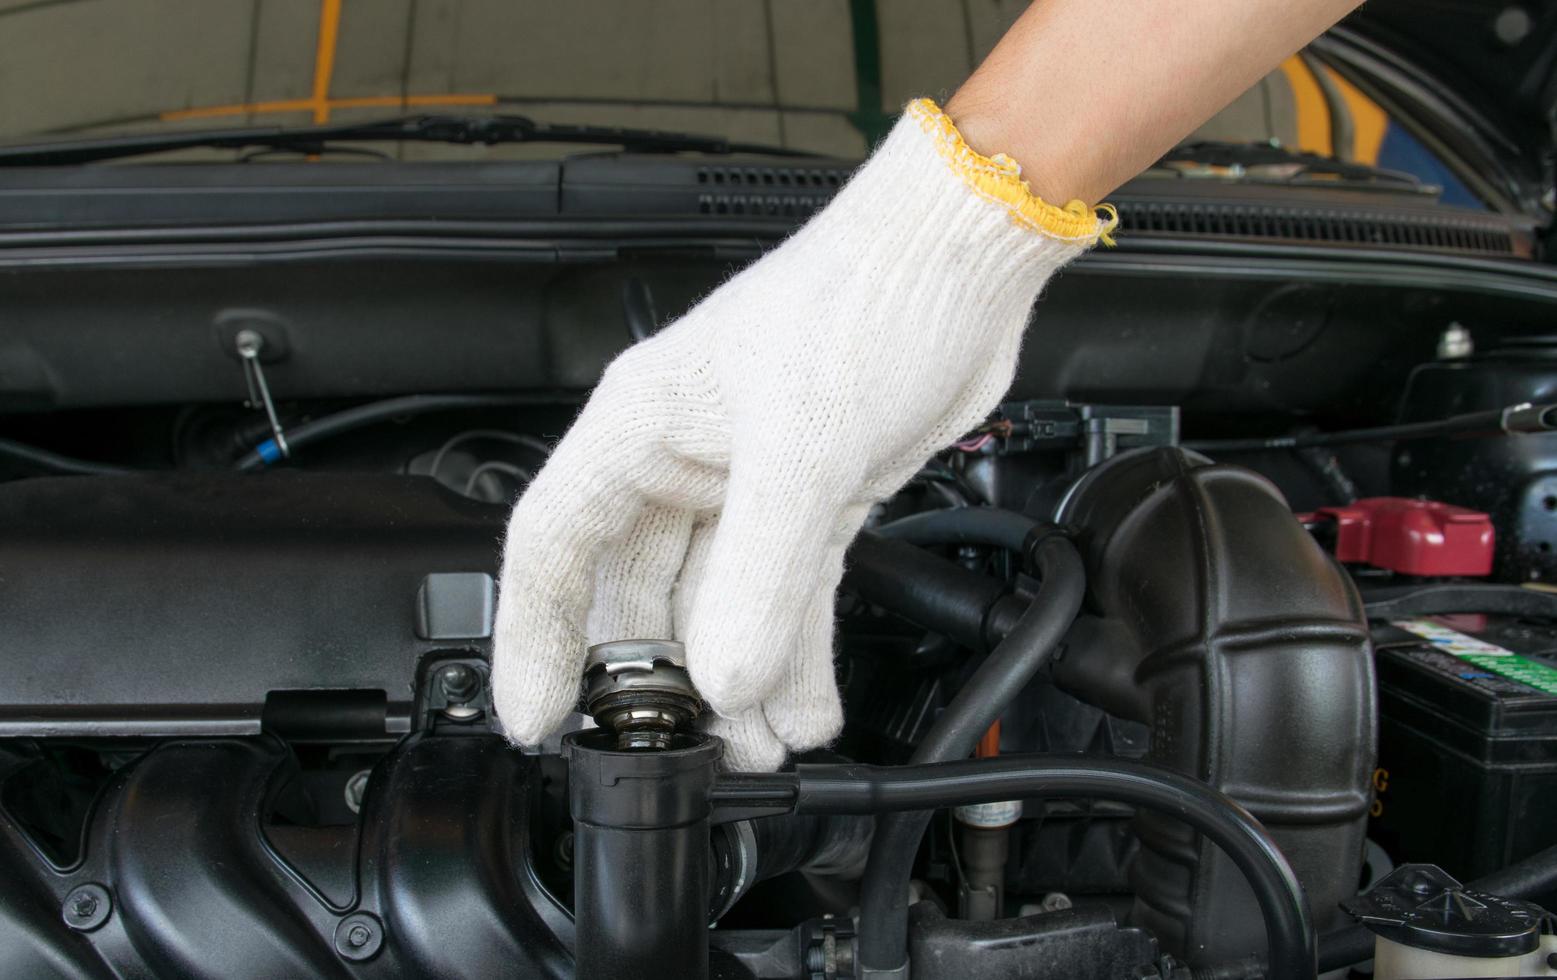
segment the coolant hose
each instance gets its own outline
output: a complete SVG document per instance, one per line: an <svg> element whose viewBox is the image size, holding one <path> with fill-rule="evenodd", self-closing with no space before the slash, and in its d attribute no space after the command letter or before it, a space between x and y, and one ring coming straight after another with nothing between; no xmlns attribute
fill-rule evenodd
<svg viewBox="0 0 1557 980"><path fill-rule="evenodd" d="M794 773L734 774L717 778L712 795L716 811L722 806L766 806L802 814L875 813L918 817L924 809L1028 798L1083 797L1116 801L1173 815L1222 849L1248 882L1258 904L1267 935L1270 980L1311 980L1315 975L1315 937L1307 899L1291 867L1259 822L1230 798L1195 779L1156 766L1119 759L1099 760L1076 756L1007 755L996 758L893 767L858 765L799 765ZM902 866L906 894L907 863Z"/></svg>
<svg viewBox="0 0 1557 980"><path fill-rule="evenodd" d="M849 549L841 590L889 610L905 620L977 652L988 652L1029 606L1011 595L1005 581L972 571L906 541L887 538L868 530L859 534Z"/></svg>
<svg viewBox="0 0 1557 980"><path fill-rule="evenodd" d="M959 507L914 514L874 528L874 532L883 537L905 540L921 545L972 544L998 546L1020 554L1025 550L1028 538L1036 524L1034 519L1016 512L992 507Z"/></svg>
<svg viewBox="0 0 1557 980"><path fill-rule="evenodd" d="M1530 898L1557 890L1557 845L1538 852L1508 866L1471 882L1470 887L1477 891L1509 898Z"/></svg>
<svg viewBox="0 0 1557 980"><path fill-rule="evenodd" d="M957 694L915 750L910 765L966 759L984 733L1048 661L1078 613L1086 587L1082 561L1069 540L1054 533L1038 540L1033 547L1033 563L1041 588L1026 612ZM860 928L860 961L866 976L902 974L907 966L908 891L914 856L933 812L892 813L879 818L862 885Z"/></svg>

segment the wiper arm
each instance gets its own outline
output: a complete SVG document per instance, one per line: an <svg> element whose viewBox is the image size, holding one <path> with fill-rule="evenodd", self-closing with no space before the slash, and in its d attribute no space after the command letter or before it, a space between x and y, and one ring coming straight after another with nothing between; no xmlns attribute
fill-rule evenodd
<svg viewBox="0 0 1557 980"><path fill-rule="evenodd" d="M1292 177L1322 175L1338 178L1343 181L1375 184L1384 183L1424 193L1432 193L1433 189L1423 184L1416 175L1342 160L1309 152L1296 152L1268 142L1239 143L1218 141L1198 141L1180 144L1162 157L1157 164L1182 163L1217 167L1240 168L1259 166L1289 166L1294 168Z"/></svg>
<svg viewBox="0 0 1557 980"><path fill-rule="evenodd" d="M730 141L722 137L654 130L585 125L544 123L519 115L473 116L419 115L366 123L286 129L276 127L232 128L122 136L0 147L0 166L41 166L78 164L193 148L243 149L250 148L293 150L306 153L327 152L330 143L410 141L474 145L529 143L571 143L616 146L636 152L695 152L716 155L744 153L791 157L814 157L818 154L790 148Z"/></svg>

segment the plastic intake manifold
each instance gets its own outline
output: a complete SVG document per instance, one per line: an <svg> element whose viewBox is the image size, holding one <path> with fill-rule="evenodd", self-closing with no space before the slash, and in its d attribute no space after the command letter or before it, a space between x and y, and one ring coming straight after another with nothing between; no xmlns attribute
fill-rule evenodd
<svg viewBox="0 0 1557 980"><path fill-rule="evenodd" d="M1109 712L1144 723L1152 729L1149 760L1204 781L1242 804L1269 829L1306 890L1321 929L1334 922L1338 903L1356 891L1376 748L1375 680L1364 611L1346 573L1307 535L1276 488L1257 474L1175 448L1123 453L1085 475L1062 505L1058 520L1073 530L1087 570L1088 596L1053 670L1059 686ZM1248 887L1225 856L1180 821L1141 811L1134 822L1142 846L1131 870L1135 923L1154 931L1169 949L1196 964L1258 953L1266 938Z"/></svg>

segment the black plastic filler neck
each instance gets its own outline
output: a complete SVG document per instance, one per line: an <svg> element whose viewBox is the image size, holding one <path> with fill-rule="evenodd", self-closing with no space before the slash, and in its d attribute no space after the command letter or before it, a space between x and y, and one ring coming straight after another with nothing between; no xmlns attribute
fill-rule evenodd
<svg viewBox="0 0 1557 980"><path fill-rule="evenodd" d="M708 976L709 865L711 793L723 745L718 739L699 734L676 734L662 750L619 750L613 733L596 730L568 734L562 743L569 765L571 810L574 820L576 967L579 980L660 976L699 979Z"/></svg>

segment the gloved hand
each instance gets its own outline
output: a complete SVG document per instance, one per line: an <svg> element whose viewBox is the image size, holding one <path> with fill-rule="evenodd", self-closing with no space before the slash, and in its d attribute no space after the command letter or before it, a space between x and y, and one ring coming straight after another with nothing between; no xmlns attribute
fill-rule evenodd
<svg viewBox="0 0 1557 980"><path fill-rule="evenodd" d="M1030 196L1013 160L978 156L932 102L914 102L883 144L829 205L788 241L717 289L678 321L615 359L573 426L514 510L506 540L495 640L494 687L497 710L510 740L534 745L559 725L576 701L586 644L629 638L676 638L685 642L690 675L715 715L708 728L727 740L726 763L735 769L772 770L792 751L823 745L840 731L841 711L832 666L833 605L844 553L872 505L900 488L929 456L983 420L1010 384L1028 311L1048 276L1111 228L1079 204L1057 209Z"/></svg>

